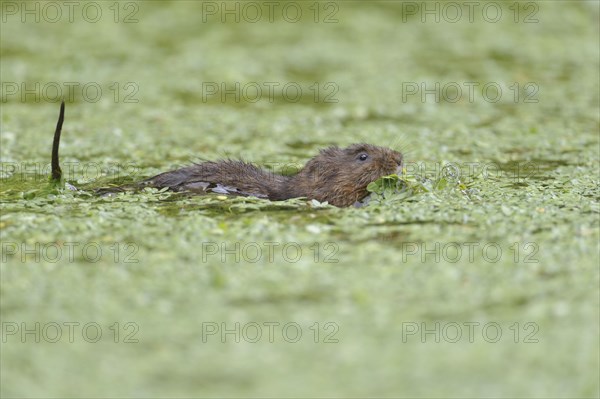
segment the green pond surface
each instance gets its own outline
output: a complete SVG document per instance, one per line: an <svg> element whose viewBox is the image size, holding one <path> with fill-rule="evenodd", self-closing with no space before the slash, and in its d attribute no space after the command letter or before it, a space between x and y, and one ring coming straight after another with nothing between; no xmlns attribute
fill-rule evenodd
<svg viewBox="0 0 600 399"><path fill-rule="evenodd" d="M0 151L1 325L1 397L599 397L599 219L600 215L599 6L598 1L464 2L204 2L186 1L94 2L71 7L63 2L1 2L1 147ZM274 202L252 198L189 195L154 190L103 197L92 194L96 188L136 181L195 161L238 157L284 174L304 164L323 147L359 142L391 147L405 154L405 175L375 182L367 206L342 208L303 199ZM67 101L61 149L64 180L56 185L48 181L51 144L61 97Z"/></svg>

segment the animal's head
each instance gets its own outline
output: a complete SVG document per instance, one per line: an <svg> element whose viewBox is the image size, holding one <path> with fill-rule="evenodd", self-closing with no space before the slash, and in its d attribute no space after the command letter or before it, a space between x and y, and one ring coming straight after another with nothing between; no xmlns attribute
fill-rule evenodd
<svg viewBox="0 0 600 399"><path fill-rule="evenodd" d="M308 193L309 197L322 201L327 201L331 204L342 207L349 206L362 199L368 194L366 189L367 185L383 176L395 173L401 173L403 161L403 155L399 152L389 148L360 143L344 148L334 146L321 150L319 154L308 162L299 174L300 179L296 179Z"/></svg>

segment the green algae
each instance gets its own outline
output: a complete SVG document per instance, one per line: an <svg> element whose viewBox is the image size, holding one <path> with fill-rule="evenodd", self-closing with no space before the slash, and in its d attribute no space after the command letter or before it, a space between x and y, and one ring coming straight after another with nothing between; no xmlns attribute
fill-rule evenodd
<svg viewBox="0 0 600 399"><path fill-rule="evenodd" d="M79 90L67 104L61 151L65 180L57 186L48 182L51 139L59 104L42 97L13 95L2 101L0 149L1 311L3 326L1 394L8 397L245 396L588 397L598 396L598 252L600 205L598 8L595 2L518 2L520 21L537 5L537 23L515 23L508 3L501 22L424 23L401 2L339 2L338 23L314 23L310 18L293 25L278 16L273 23L202 22L202 2L139 2L138 23L115 23L107 2L101 22L22 23L17 14L1 24L2 83L97 82L104 90L99 102L90 102ZM200 159L242 158L279 173L291 173L323 147L364 141L404 151L407 173L373 182L367 205L342 209L299 198L280 202L212 195L202 197L152 190L103 197L92 194L97 188L130 183ZM204 323L249 324L298 322L304 334L297 344L278 336L256 342L203 335ZM477 90L472 103L465 95L456 103L418 94L403 97L403 83L434 83L497 82L504 90L499 103L487 102ZM65 327L59 343L6 334L5 323L98 323L104 332L101 342L91 344L78 335L69 343ZM204 95L202 83L234 84L297 83L304 91L295 103L280 92L256 102ZM445 335L407 335L408 326L462 325L463 338L454 344ZM504 333L497 343L478 332L470 343L464 323L498 323ZM336 342L324 342L328 321L337 324ZM136 343L125 343L128 322L137 324ZM529 82L538 86L537 102L525 102ZM337 86L336 102L325 102L330 82ZM313 2L306 2L303 11L311 17ZM118 344L110 327L119 322ZM321 14L334 10L319 2ZM520 99L510 87L518 82Z"/></svg>

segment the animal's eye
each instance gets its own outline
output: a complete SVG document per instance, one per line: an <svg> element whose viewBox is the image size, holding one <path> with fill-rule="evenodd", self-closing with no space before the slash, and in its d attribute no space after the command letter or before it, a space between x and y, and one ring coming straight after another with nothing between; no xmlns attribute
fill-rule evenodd
<svg viewBox="0 0 600 399"><path fill-rule="evenodd" d="M363 153L359 155L358 159L362 161L364 161L368 158L368 154L364 153Z"/></svg>

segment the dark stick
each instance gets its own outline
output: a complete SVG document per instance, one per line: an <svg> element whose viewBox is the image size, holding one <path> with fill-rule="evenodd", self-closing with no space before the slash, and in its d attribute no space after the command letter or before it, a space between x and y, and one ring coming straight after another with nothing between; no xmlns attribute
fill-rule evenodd
<svg viewBox="0 0 600 399"><path fill-rule="evenodd" d="M52 180L56 181L60 181L62 176L62 171L59 164L59 147L62 127L64 119L65 102L62 101L60 109L59 117L57 122L56 129L54 135L52 151L51 166Z"/></svg>

